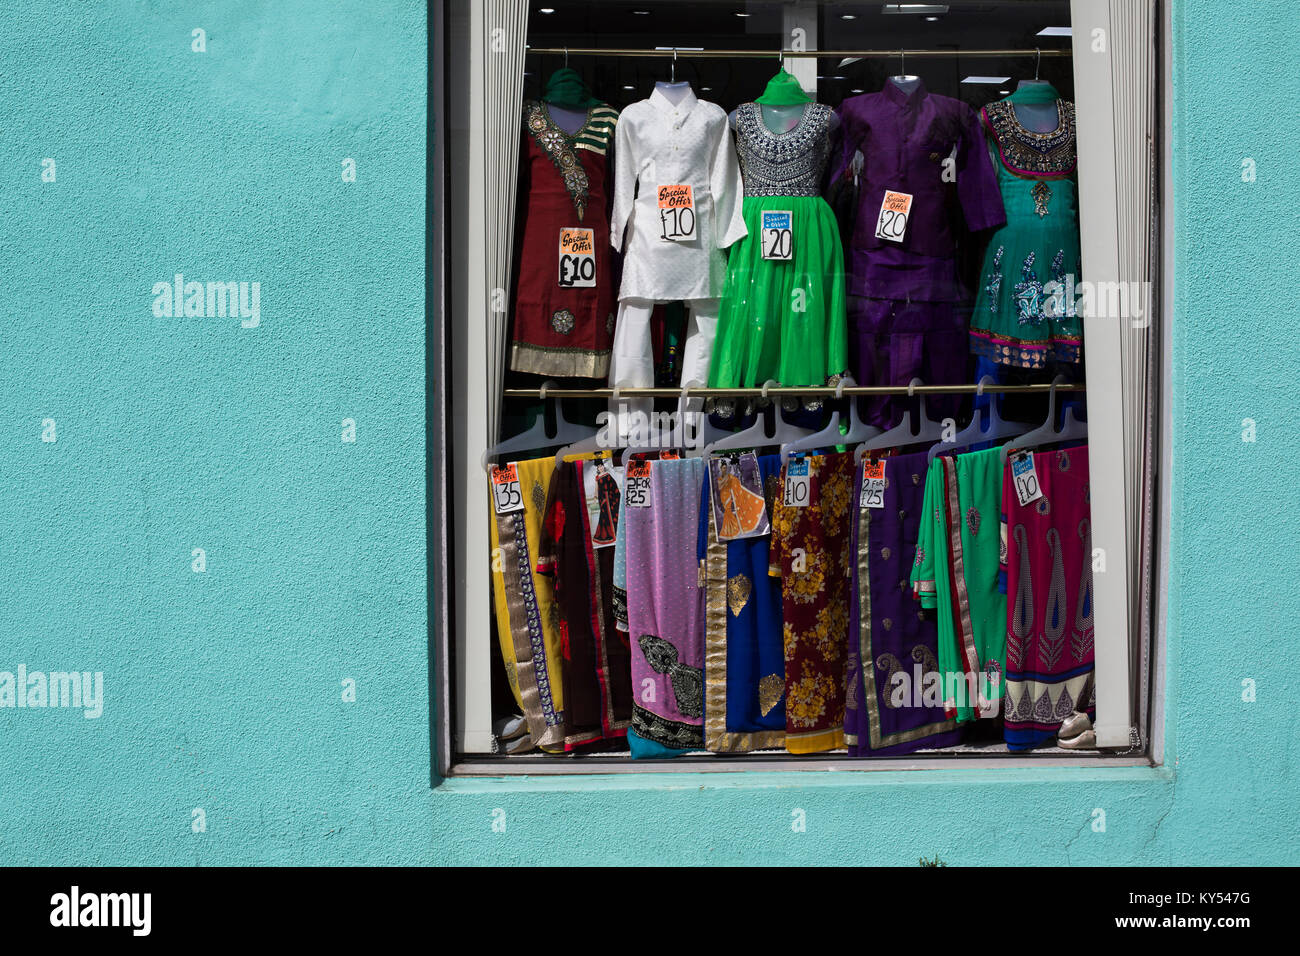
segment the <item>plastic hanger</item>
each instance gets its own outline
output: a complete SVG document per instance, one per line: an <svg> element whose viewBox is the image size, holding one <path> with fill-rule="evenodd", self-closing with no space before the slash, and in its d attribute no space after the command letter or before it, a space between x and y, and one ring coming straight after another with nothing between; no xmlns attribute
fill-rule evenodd
<svg viewBox="0 0 1300 956"><path fill-rule="evenodd" d="M620 434L617 413L610 413L610 418L605 429L588 436L577 442L562 448L556 453L555 460L556 467L563 463L564 458L571 455L600 451L633 448L637 450L652 448L675 447L675 442L672 435L665 436L657 427L651 429L648 435L637 434L638 439L645 438L644 443L634 444L627 439L631 437L630 433ZM611 398L611 406L617 408L620 400L620 386L614 386Z"/></svg>
<svg viewBox="0 0 1300 956"><path fill-rule="evenodd" d="M869 451L933 442L942 439L944 423L928 418L925 395L921 395L919 399L919 420L910 407L898 425L870 439L858 447L855 457L855 462L860 463ZM915 397L914 387L925 384L920 378L913 378L908 385L908 398Z"/></svg>
<svg viewBox="0 0 1300 956"><path fill-rule="evenodd" d="M1038 428L1028 431L1002 447L1002 459L1004 464L1010 451L1023 451L1049 444L1087 438L1087 424L1076 418L1074 407L1068 407L1065 412L1063 425L1060 429L1056 429L1056 388L1058 384L1067 384L1065 377L1058 375L1051 384L1049 395L1049 409L1045 422Z"/></svg>
<svg viewBox="0 0 1300 956"><path fill-rule="evenodd" d="M705 455L711 455L716 449L749 449L792 442L811 434L810 430L800 428L787 424L781 417L777 408L773 406L760 412L753 426L740 432L730 434L706 446ZM769 380L762 385L761 396L766 400L768 396L768 389L777 383L773 380ZM766 417L770 413L776 421L773 432L767 432Z"/></svg>
<svg viewBox="0 0 1300 956"><path fill-rule="evenodd" d="M530 428L523 432L489 447L481 455L481 467L488 470L490 458L509 452L542 449L578 441L597 435L596 429L568 421L558 403L555 407L555 433L547 433L546 418L547 389L557 387L555 382L547 380L538 390L543 406ZM555 398L548 401L555 402Z"/></svg>
<svg viewBox="0 0 1300 956"><path fill-rule="evenodd" d="M830 423L822 430L781 446L782 464L787 461L791 453L804 450L808 450L837 445L849 445L875 437L881 433L881 429L867 424L859 419L857 412L857 401L850 397L849 406L849 414L850 426L847 433L840 433L841 414L838 410L832 412ZM835 398L837 402L842 400L844 386L857 384L850 376L843 376L836 388Z"/></svg>
<svg viewBox="0 0 1300 956"><path fill-rule="evenodd" d="M993 396L987 406L987 424L982 427L980 410L977 408L970 424L954 436L952 442L941 442L932 447L929 453L929 462L940 454L955 451L960 448L984 441L992 441L1004 438L1013 438L1024 433L1025 426L1021 423L1001 419L998 409L997 397ZM997 384L992 376L986 375L981 377L977 387L976 398L982 397L985 384Z"/></svg>
<svg viewBox="0 0 1300 956"><path fill-rule="evenodd" d="M689 413L699 417L688 442L683 417L686 413L688 390L692 387L703 387L704 383L693 380L683 384L681 397L679 401L678 421L674 433L674 438L678 447L682 448L687 457L699 457L705 455L710 444L726 437L731 433L714 425L703 411Z"/></svg>

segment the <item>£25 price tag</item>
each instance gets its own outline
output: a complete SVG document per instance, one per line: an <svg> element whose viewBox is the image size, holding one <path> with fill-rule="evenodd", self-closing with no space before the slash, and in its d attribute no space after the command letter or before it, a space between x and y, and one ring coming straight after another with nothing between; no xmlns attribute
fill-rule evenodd
<svg viewBox="0 0 1300 956"><path fill-rule="evenodd" d="M692 187L688 184L666 184L658 186L657 197L661 227L661 239L668 241L687 241L696 239L696 218Z"/></svg>
<svg viewBox="0 0 1300 956"><path fill-rule="evenodd" d="M559 230L559 264L558 285L562 288L590 288L595 286L596 269L594 235L594 230L587 228L566 227Z"/></svg>
<svg viewBox="0 0 1300 956"><path fill-rule="evenodd" d="M1011 458L1011 463L1013 482L1020 506L1026 505L1043 496L1037 477L1032 453L1028 451L1022 451L1014 454Z"/></svg>
<svg viewBox="0 0 1300 956"><path fill-rule="evenodd" d="M792 259L792 211L771 210L761 212L761 235L762 259L769 260L788 261Z"/></svg>
<svg viewBox="0 0 1300 956"><path fill-rule="evenodd" d="M810 504L811 481L808 459L791 459L787 465L784 487L783 502L786 506L795 507L806 507Z"/></svg>
<svg viewBox="0 0 1300 956"><path fill-rule="evenodd" d="M627 463L625 473L623 492L623 502L629 507L645 508L651 506L650 489L650 462L646 460L635 460Z"/></svg>
<svg viewBox="0 0 1300 956"><path fill-rule="evenodd" d="M496 513L501 515L513 513L524 509L517 470L514 462L501 467L493 467L491 475L492 489Z"/></svg>
<svg viewBox="0 0 1300 956"><path fill-rule="evenodd" d="M877 238L901 243L905 236L913 198L911 194L887 190L884 195L877 222L875 234Z"/></svg>
<svg viewBox="0 0 1300 956"><path fill-rule="evenodd" d="M884 509L885 471L885 461L865 461L864 466L863 479L861 488L859 508Z"/></svg>

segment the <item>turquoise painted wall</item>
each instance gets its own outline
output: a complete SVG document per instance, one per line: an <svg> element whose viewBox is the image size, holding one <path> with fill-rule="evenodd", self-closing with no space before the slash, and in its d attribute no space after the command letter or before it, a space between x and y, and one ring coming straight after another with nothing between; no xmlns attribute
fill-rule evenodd
<svg viewBox="0 0 1300 956"><path fill-rule="evenodd" d="M1297 761L1289 661L1300 611L1292 474L1300 451L1291 418L1300 334L1283 298L1295 245L1294 110L1297 21L1290 1L1189 0L1175 4L1175 155L1178 216L1168 766L1167 770L666 776L526 782L454 781L430 790L425 569L423 266L426 20L420 0L82 4L34 1L0 13L0 132L5 373L0 379L0 669L103 671L103 712L0 708L0 863L847 862L914 864L922 853L954 863L1298 863ZM232 316L154 316L154 286L179 274L196 281L260 282L260 324L251 329ZM1258 701L1242 703L1241 679L1258 680ZM1256 443L1241 442L1242 418L1256 420ZM1257 181L1241 182L1241 159L1256 160ZM206 53L191 52L193 29L206 30ZM1106 810L1107 832L1092 832L1093 808ZM356 443L341 441L343 419L356 420ZM807 832L791 831L794 809L806 811ZM341 681L356 680L356 702L343 702ZM506 832L492 832L493 809L505 810ZM205 549L206 571L194 573L194 548ZM55 160L56 180L42 181L44 159ZM356 182L339 175L350 157Z"/></svg>

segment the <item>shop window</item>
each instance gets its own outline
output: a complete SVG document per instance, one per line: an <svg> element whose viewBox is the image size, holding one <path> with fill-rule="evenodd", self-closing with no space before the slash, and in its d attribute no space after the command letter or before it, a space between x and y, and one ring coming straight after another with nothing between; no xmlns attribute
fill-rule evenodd
<svg viewBox="0 0 1300 956"><path fill-rule="evenodd" d="M955 760L1148 763L1159 334L1156 307L1157 8L1155 2L721 3L488 0L447 10L447 366L446 633L440 634L445 771L467 773L776 768L892 769Z"/></svg>

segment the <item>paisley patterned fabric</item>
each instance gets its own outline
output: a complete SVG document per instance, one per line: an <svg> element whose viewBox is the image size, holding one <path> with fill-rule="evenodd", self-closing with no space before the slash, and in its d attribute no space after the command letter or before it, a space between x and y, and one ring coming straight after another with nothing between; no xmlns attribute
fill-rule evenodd
<svg viewBox="0 0 1300 956"><path fill-rule="evenodd" d="M1087 446L1033 454L1042 498L1020 506L1012 483L1010 467L1004 471L1003 520L1008 545L1004 568L1008 601L1006 644L1006 693L1004 703L1004 736L1011 750L1024 750L1050 743L1064 719L1075 710L1095 715L1092 559Z"/></svg>

